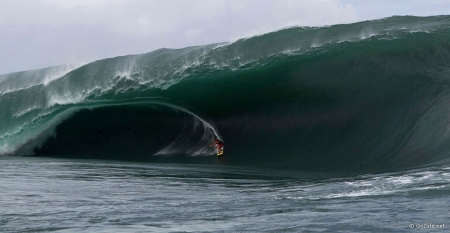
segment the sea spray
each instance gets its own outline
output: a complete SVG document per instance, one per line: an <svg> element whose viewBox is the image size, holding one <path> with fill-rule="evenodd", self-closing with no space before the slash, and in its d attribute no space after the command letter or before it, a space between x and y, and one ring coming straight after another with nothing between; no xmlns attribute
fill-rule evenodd
<svg viewBox="0 0 450 233"><path fill-rule="evenodd" d="M96 158L98 149L107 146L113 136L125 157L129 156L130 150L150 156L157 154L196 155L205 147L208 138L222 135L227 144L226 163L317 170L367 169L376 171L419 166L446 160L449 149L449 113L447 103L449 98L450 56L450 16L422 17L404 16L350 24L321 27L293 27L233 42L176 49L161 49L146 54L125 56L96 61L62 73L60 77L45 78L53 71L43 70L30 72L9 74L0 76L2 92L0 102L0 154L18 155L29 154L58 156L55 147L64 148L64 154L72 154L74 148L85 148L84 152L76 152ZM100 132L93 143L80 140L89 136L75 126L83 123L95 129L98 124L89 118L81 120L84 115L104 121L109 135L102 135L105 129L99 128L94 132ZM139 138L139 128L146 119L167 123L159 129L157 124L149 127L159 135L153 139L149 131L146 138ZM152 111L136 103L136 99L150 99L161 98L172 102ZM105 108L114 109L115 113L132 113L137 122L114 122L115 116L107 115ZM148 141L149 150L127 140L128 133L136 135L136 140ZM193 129L198 130L186 144L180 145L178 139L187 137ZM176 109L183 114L166 111L162 108ZM121 105L110 105L119 101Z"/></svg>

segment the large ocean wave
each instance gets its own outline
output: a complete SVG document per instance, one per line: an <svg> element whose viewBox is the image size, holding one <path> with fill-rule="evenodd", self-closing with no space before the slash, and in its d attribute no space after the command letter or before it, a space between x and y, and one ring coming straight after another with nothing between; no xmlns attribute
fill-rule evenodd
<svg viewBox="0 0 450 233"><path fill-rule="evenodd" d="M82 66L61 66L38 70L0 75L0 155L69 156L95 158L141 159L158 161L219 162L227 164L284 167L305 170L353 170L376 171L401 169L448 161L450 149L450 16L419 17L403 16L351 24L322 27L293 27L233 42L177 49L160 49L146 54L125 56L96 61ZM210 144L213 137L222 138L226 144L224 157L218 161Z"/></svg>

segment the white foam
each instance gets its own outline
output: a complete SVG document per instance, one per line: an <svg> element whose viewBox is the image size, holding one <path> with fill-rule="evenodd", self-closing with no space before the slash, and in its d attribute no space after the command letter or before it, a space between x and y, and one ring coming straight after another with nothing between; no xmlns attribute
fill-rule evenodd
<svg viewBox="0 0 450 233"><path fill-rule="evenodd" d="M362 33L359 35L359 39L362 40L364 40L369 39L378 35L379 35L378 33L370 32L364 32L366 33Z"/></svg>
<svg viewBox="0 0 450 233"><path fill-rule="evenodd" d="M323 46L323 44L318 42L313 42L310 47L313 48L318 48Z"/></svg>
<svg viewBox="0 0 450 233"><path fill-rule="evenodd" d="M24 109L22 109L18 111L16 111L13 115L13 117L17 118L22 116L32 111L37 110L42 108L42 106L38 105L31 105L33 106L29 106Z"/></svg>
<svg viewBox="0 0 450 233"><path fill-rule="evenodd" d="M336 198L355 197L369 196L382 195L390 194L394 192L395 191L385 190L381 190L377 187L372 187L374 188L359 190L347 192L337 193L333 193L325 196L322 198L329 199Z"/></svg>
<svg viewBox="0 0 450 233"><path fill-rule="evenodd" d="M13 92L17 92L28 89L35 86L36 85L32 85L28 86L20 88L12 88L8 87L3 90L0 91L0 96L2 96ZM37 85L39 85L38 83Z"/></svg>
<svg viewBox="0 0 450 233"><path fill-rule="evenodd" d="M345 182L345 184L353 186L358 186L356 187L365 186L371 186L375 183L372 181L356 181L352 182Z"/></svg>
<svg viewBox="0 0 450 233"><path fill-rule="evenodd" d="M28 147L32 147L36 145L27 143L33 140L38 142L39 135L45 134L46 130L59 123L58 118L55 118L41 125L37 123L42 121L43 118L52 113L52 111L47 109L36 116L32 119L20 125L15 126L13 129L8 130L8 132L0 136L0 140L1 138L3 143L0 147L0 155L8 154L12 154L18 149L23 146L29 144ZM27 133L27 136L22 135ZM45 137L40 139L45 140Z"/></svg>
<svg viewBox="0 0 450 233"><path fill-rule="evenodd" d="M59 67L51 68L47 72L44 77L27 78L26 82L17 83L17 77L15 77L15 73L2 76L4 77L1 79L2 85L0 85L0 96L10 93L24 90L40 85L48 86L52 82L65 76L65 75L81 66L81 64L78 65L68 65ZM30 76L31 77L34 75L32 74L40 71L38 70L34 71L25 71L31 73ZM8 82L15 81L11 84Z"/></svg>
<svg viewBox="0 0 450 233"><path fill-rule="evenodd" d="M187 113L195 118L195 120L200 121L204 129L202 137L199 141L203 144L197 149L193 149L186 151L190 154L194 156L203 155L210 155L214 153L213 148L209 147L212 137L215 137L222 141L224 141L218 131L213 124L207 121L198 115L187 109L183 107L168 103L159 101L152 103L170 107L181 111ZM154 155L162 155L175 154L180 152L175 148L176 140L173 143L159 151Z"/></svg>
<svg viewBox="0 0 450 233"><path fill-rule="evenodd" d="M47 107L51 107L57 105L63 105L79 103L83 101L85 99L86 95L86 91L82 91L84 92L76 93L56 94L51 94L47 95ZM93 91L91 90L92 91L87 91L88 93Z"/></svg>
<svg viewBox="0 0 450 233"><path fill-rule="evenodd" d="M80 67L83 64L80 64L76 65L70 65L64 66L58 69L57 69L51 73L47 73L43 80L42 84L45 86L46 86L53 81L63 77L70 72Z"/></svg>
<svg viewBox="0 0 450 233"><path fill-rule="evenodd" d="M403 184L408 184L412 183L414 178L410 176L402 176L400 177L392 177L385 179L389 182L396 184L405 185Z"/></svg>

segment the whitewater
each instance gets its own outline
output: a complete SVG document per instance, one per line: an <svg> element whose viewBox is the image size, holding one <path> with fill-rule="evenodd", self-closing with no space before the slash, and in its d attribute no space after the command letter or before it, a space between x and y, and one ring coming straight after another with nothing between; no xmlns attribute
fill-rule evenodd
<svg viewBox="0 0 450 233"><path fill-rule="evenodd" d="M0 232L11 232L308 232L446 232L450 224L448 216L450 187L450 16L415 17L411 16L396 16L377 20L321 27L292 27L231 42L175 49L162 48L145 54L115 57L78 65L64 65L0 75L0 193ZM226 143L223 157L217 157L211 144L214 137Z"/></svg>

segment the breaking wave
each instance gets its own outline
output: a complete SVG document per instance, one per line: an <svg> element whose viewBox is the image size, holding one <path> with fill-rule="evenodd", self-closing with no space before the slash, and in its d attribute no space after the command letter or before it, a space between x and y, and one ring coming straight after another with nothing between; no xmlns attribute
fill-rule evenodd
<svg viewBox="0 0 450 233"><path fill-rule="evenodd" d="M417 17L403 16L350 24L321 27L293 27L233 42L176 49L160 49L146 54L125 56L101 60L80 66L60 66L38 70L0 75L0 155L69 156L95 158L145 159L152 161L178 159L176 161L216 163L218 159L214 156L214 150L209 145L214 136L226 141L225 157L219 161L226 164L283 167L304 170L358 170L371 171L394 170L438 163L448 162L450 131L450 16Z"/></svg>

